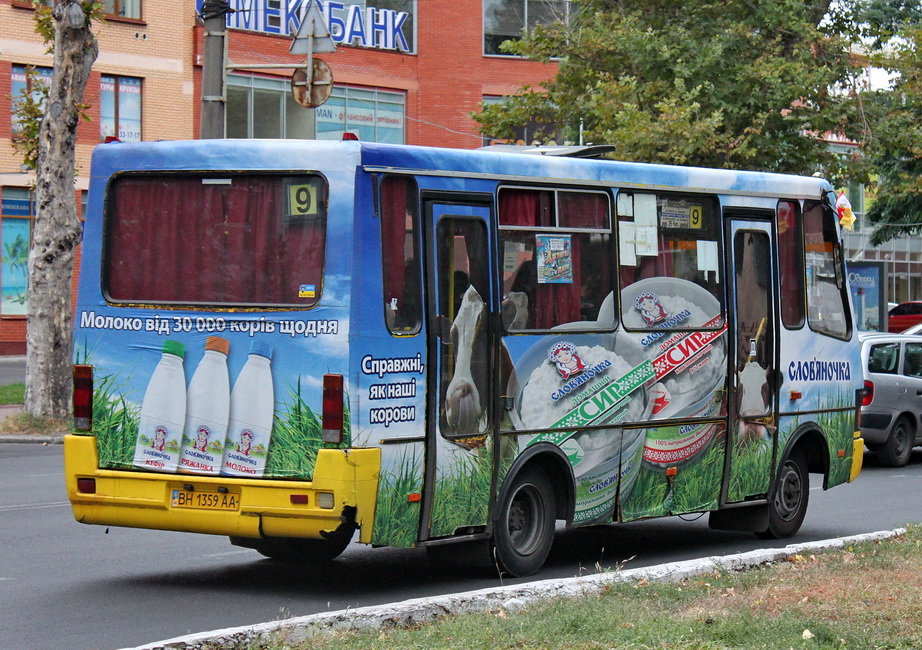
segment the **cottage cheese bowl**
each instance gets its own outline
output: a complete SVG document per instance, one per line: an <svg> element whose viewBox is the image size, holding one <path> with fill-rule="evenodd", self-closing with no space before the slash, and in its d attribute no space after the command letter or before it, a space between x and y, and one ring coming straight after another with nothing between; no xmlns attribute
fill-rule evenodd
<svg viewBox="0 0 922 650"><path fill-rule="evenodd" d="M669 331L632 332L646 357L652 361L656 369L657 379L650 384L651 418L657 420L680 418L714 418L720 416L726 372L727 343L722 309L717 299L702 287L686 280L667 278L652 278L629 285L622 292L622 318L626 328L664 329ZM686 463L696 458L706 450L719 428L715 423L654 428L647 432L643 459L655 467L670 467Z"/></svg>

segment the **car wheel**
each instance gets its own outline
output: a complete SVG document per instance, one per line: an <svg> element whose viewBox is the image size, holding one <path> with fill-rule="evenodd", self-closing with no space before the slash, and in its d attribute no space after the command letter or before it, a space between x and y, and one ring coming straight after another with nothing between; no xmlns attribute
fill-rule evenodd
<svg viewBox="0 0 922 650"><path fill-rule="evenodd" d="M553 542L555 518L554 492L546 473L537 466L528 466L517 473L508 486L494 522L493 543L494 557L501 570L517 577L531 575L541 567L546 559Z"/></svg>
<svg viewBox="0 0 922 650"><path fill-rule="evenodd" d="M914 428L911 422L905 417L900 416L894 424L887 440L876 452L878 458L882 464L891 467L902 467L908 463L911 453L915 436Z"/></svg>
<svg viewBox="0 0 922 650"><path fill-rule="evenodd" d="M769 515L768 528L763 531L757 531L756 535L763 539L776 539L790 537L797 533L802 524L806 514L809 497L809 475L806 459L802 451L794 448L781 465L768 506Z"/></svg>

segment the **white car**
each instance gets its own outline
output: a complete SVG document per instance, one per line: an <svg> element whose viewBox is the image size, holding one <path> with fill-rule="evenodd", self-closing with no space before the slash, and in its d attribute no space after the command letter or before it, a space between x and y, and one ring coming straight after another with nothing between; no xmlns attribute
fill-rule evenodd
<svg viewBox="0 0 922 650"><path fill-rule="evenodd" d="M908 463L913 447L922 445L922 335L865 333L860 335L866 394L862 402L861 413L861 432L868 450L872 451L884 465L895 467L903 466Z"/></svg>

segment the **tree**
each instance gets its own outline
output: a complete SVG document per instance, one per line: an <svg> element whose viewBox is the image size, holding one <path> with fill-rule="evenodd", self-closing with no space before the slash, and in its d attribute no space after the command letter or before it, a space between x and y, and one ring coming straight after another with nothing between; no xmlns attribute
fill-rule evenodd
<svg viewBox="0 0 922 650"><path fill-rule="evenodd" d="M52 81L48 89L37 137L29 146L34 146L37 178L35 190L36 210L32 246L28 257L29 280L29 302L27 316L27 348L25 410L35 417L65 418L69 416L71 395L72 332L71 283L74 267L74 255L81 233L74 197L76 131L83 108L82 102L90 71L98 53L98 46L91 28L93 20L101 18L101 3L93 0L55 0L53 7L36 6L37 30L51 46L54 58Z"/></svg>
<svg viewBox="0 0 922 650"><path fill-rule="evenodd" d="M541 89L526 88L502 104L485 107L477 118L485 134L508 139L516 126L532 121L545 125L543 136L576 140L579 131L587 141L617 145L615 157L625 160L800 173L822 171L836 181L848 167L858 168L859 158L841 160L816 136L832 131L860 141L862 124L853 96L860 65L849 53L851 41L838 33L846 15L829 15L830 3L793 0L772 2L695 0L681 3L664 0L650 0L641 3L618 0L574 0L575 13L567 20L536 28L520 40L503 45L507 51L545 62L561 55L558 75Z"/></svg>

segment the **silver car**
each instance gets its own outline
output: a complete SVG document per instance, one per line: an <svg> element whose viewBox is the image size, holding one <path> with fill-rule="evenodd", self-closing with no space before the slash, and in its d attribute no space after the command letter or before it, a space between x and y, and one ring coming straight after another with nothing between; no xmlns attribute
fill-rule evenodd
<svg viewBox="0 0 922 650"><path fill-rule="evenodd" d="M922 445L922 365L922 336L899 334L867 334L859 336L862 343L862 361L865 373L865 385L867 394L862 402L861 415L861 432L867 448L874 453L884 465L895 467L907 465L913 447Z"/></svg>

